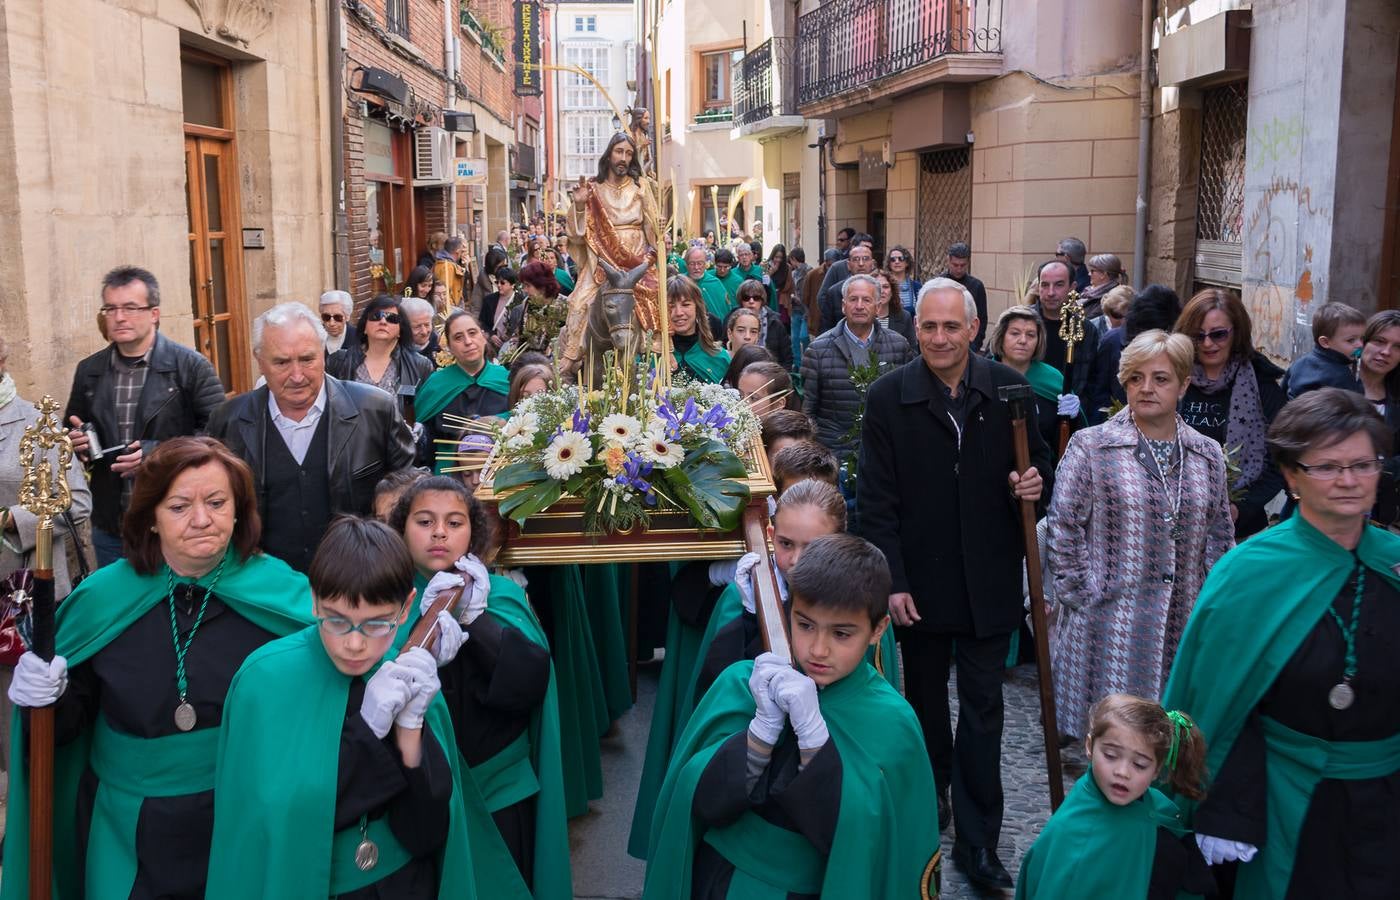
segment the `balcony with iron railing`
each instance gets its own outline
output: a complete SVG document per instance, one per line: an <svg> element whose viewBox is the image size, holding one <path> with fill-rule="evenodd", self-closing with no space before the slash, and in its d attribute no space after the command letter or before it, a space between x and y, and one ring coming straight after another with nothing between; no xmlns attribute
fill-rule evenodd
<svg viewBox="0 0 1400 900"><path fill-rule="evenodd" d="M1002 0L829 0L797 19L797 104L807 118L829 115L839 110L885 97L931 82L963 82L984 80L1001 74Z"/></svg>
<svg viewBox="0 0 1400 900"><path fill-rule="evenodd" d="M769 39L744 56L735 74L734 139L748 138L765 139L802 128L804 121L797 108L797 86L795 60L796 41L792 37L780 36Z"/></svg>

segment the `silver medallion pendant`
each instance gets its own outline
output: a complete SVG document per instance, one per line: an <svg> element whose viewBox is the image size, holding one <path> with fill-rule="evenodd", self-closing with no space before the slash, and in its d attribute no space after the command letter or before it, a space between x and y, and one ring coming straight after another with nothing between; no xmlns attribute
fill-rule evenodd
<svg viewBox="0 0 1400 900"><path fill-rule="evenodd" d="M174 719L177 728L182 732L188 732L193 729L197 721L196 713L194 708L189 702L185 701L180 703L175 710Z"/></svg>
<svg viewBox="0 0 1400 900"><path fill-rule="evenodd" d="M376 866L379 858L379 852L376 844L366 837L357 846L354 858L356 866L362 871L368 872Z"/></svg>
<svg viewBox="0 0 1400 900"><path fill-rule="evenodd" d="M1353 704L1355 697L1354 689L1346 682L1336 684L1331 688L1328 694L1329 705L1336 710L1346 710Z"/></svg>
<svg viewBox="0 0 1400 900"><path fill-rule="evenodd" d="M1175 542L1179 542L1184 539L1185 533L1184 527L1180 525L1174 525L1170 531L1170 538Z"/></svg>

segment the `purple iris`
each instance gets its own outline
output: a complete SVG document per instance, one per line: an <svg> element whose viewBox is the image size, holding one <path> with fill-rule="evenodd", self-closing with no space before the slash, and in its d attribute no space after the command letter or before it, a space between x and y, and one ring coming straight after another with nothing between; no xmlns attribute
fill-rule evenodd
<svg viewBox="0 0 1400 900"><path fill-rule="evenodd" d="M686 423L683 417L678 418L670 404L666 402L659 405L656 410L656 415L666 423L665 433L669 441L675 442L679 440L681 426Z"/></svg>
<svg viewBox="0 0 1400 900"><path fill-rule="evenodd" d="M570 430L585 435L589 433L590 425L590 419L589 415L580 411L575 408L572 418L572 424Z"/></svg>
<svg viewBox="0 0 1400 900"><path fill-rule="evenodd" d="M653 469L652 463L632 453L628 453L622 472L614 478L618 484L636 490L642 494L644 502L647 506L654 506L657 502L650 483L646 479L651 473Z"/></svg>
<svg viewBox="0 0 1400 900"><path fill-rule="evenodd" d="M701 422L705 425L718 431L724 430L728 425L732 424L733 420L724 409L722 405L716 404L704 417Z"/></svg>

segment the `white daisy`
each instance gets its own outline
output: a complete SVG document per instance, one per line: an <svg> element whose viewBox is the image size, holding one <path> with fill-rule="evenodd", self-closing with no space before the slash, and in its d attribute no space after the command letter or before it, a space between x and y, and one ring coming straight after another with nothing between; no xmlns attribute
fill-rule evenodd
<svg viewBox="0 0 1400 900"><path fill-rule="evenodd" d="M642 431L641 423L636 417L620 413L613 413L603 419L598 431L604 441L610 444L625 445L633 441Z"/></svg>
<svg viewBox="0 0 1400 900"><path fill-rule="evenodd" d="M577 432L565 431L555 437L544 451L544 466L550 477L556 480L564 480L582 471L584 464L594 455L591 444L586 436Z"/></svg>
<svg viewBox="0 0 1400 900"><path fill-rule="evenodd" d="M659 468L669 468L682 462L685 456L685 451L679 443L674 443L667 440L663 431L656 430L646 432L643 446L646 457Z"/></svg>
<svg viewBox="0 0 1400 900"><path fill-rule="evenodd" d="M537 432L539 423L538 416L532 412L526 412L514 416L506 423L501 432L501 436L507 448L522 448L532 443Z"/></svg>

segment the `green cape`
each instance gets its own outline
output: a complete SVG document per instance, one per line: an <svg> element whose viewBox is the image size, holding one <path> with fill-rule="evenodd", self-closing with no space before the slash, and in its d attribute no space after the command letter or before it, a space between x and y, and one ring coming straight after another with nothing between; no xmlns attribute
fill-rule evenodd
<svg viewBox="0 0 1400 900"><path fill-rule="evenodd" d="M268 900L325 897L389 876L408 859L387 828L381 832L381 861L388 864L357 877L353 859L333 852L336 795L338 754L351 678L339 673L325 651L315 626L265 646L248 657L231 684L219 741L214 834L206 900L233 900L254 895ZM468 842L467 805L475 805L478 816L487 816L479 793L464 789L448 711L439 696L429 707L425 722L450 763L453 782L449 831L437 858L440 874L439 895L468 898L492 896L473 881L475 848ZM353 828L350 847L358 842L358 828Z"/></svg>
<svg viewBox="0 0 1400 900"><path fill-rule="evenodd" d="M554 270L554 275L560 287L562 293L571 293L575 286L575 280L569 273L567 269L561 267Z"/></svg>
<svg viewBox="0 0 1400 900"><path fill-rule="evenodd" d="M1256 535L1222 556L1207 576L1177 650L1162 702L1165 708L1182 710L1194 719L1208 740L1208 770L1218 772L1247 718L1275 682L1286 663L1330 607L1354 567L1353 555L1296 514L1285 522ZM1252 862L1240 866L1236 892L1237 898L1283 896L1289 880L1298 835L1313 790L1321 777L1352 778L1379 777L1400 768L1400 737L1386 742L1325 742L1299 735L1265 718L1268 753L1268 839ZM1400 588L1400 577L1392 567L1400 563L1400 538L1380 528L1366 526L1355 553L1369 570ZM1193 805L1178 801L1189 817ZM1333 771L1344 763L1351 771ZM1294 771L1300 764L1311 773Z"/></svg>
<svg viewBox="0 0 1400 900"><path fill-rule="evenodd" d="M565 812L571 818L587 813L589 801L603 796L600 738L609 727L602 683L585 603L581 567L576 565L558 565L544 569L550 582L549 596L553 607L553 658L558 677L558 715L560 724Z"/></svg>
<svg viewBox="0 0 1400 900"><path fill-rule="evenodd" d="M673 348L673 354L677 361L683 364L696 374L698 378L710 383L721 383L731 361L729 353L723 346L718 346L714 355L705 352L698 339L687 351L682 352L677 348Z"/></svg>
<svg viewBox="0 0 1400 900"><path fill-rule="evenodd" d="M90 897L113 891L125 896L135 875L135 826L142 798L153 795L169 796L208 790L214 785L214 757L205 751L213 746L215 729L201 729L187 734L121 745L151 747L150 759L128 753L114 762L129 773L136 782L152 760L178 767L180 784L151 784L147 791L122 790L104 780L99 787L87 863L87 883L103 887ZM167 580L164 574L140 575L124 559L93 572L56 610L56 653L67 658L70 669L92 658L136 620L167 597ZM312 600L306 577L279 559L257 552L243 562L230 558L217 586L217 597L259 627L281 636L302 629L312 620ZM92 760L94 729L88 729L78 738L55 749L54 854L54 898L82 897L85 887L77 882L75 812L80 778ZM1 898L17 900L28 896L28 811L27 754L18 706L12 716L9 794Z"/></svg>
<svg viewBox="0 0 1400 900"><path fill-rule="evenodd" d="M700 290L704 299L707 310L723 322L734 307L733 299L724 282L720 281L712 270L707 270L704 276L696 283Z"/></svg>
<svg viewBox="0 0 1400 900"><path fill-rule="evenodd" d="M730 889L730 897L781 897L783 890L800 889L833 900L858 897L873 900L904 900L933 897L939 845L934 782L918 719L906 702L870 665L861 665L852 674L819 692L821 711L842 761L841 807L831 852L814 883L790 884L798 867L789 853L765 852L765 844L775 840L810 847L804 839L767 825L754 811L744 813L734 825L704 834L691 814L695 789L712 756L725 741L746 729L755 709L748 682L754 663L745 660L728 668L709 691L680 740L660 794L653 823L644 900L686 900L690 897L693 855L697 841L730 831L727 847L753 849L737 861L728 849L728 858L740 865ZM735 892L741 882L750 889Z"/></svg>
<svg viewBox="0 0 1400 900"><path fill-rule="evenodd" d="M419 421L428 421L437 415L460 394L475 384L506 397L509 393L509 372L503 367L489 360L476 376L469 375L458 365L454 364L436 369L419 385L414 400L415 417ZM435 464L435 473L440 467ZM434 458L438 454L435 447Z"/></svg>
<svg viewBox="0 0 1400 900"><path fill-rule="evenodd" d="M626 607L623 591L630 590L630 566L615 564L591 564L582 567L584 583L584 597L602 681L605 705L610 723L618 719L633 705L628 662L628 645L625 631Z"/></svg>
<svg viewBox="0 0 1400 900"><path fill-rule="evenodd" d="M531 774L538 785L535 813L535 850L532 895L539 900L567 900L572 897L565 801L557 679L552 665L544 703L532 713L528 731L530 772L523 770L513 773L496 764L512 752L510 747L478 767L461 766L472 775L488 809L502 808L501 798L529 796ZM474 818L468 821L469 839L479 858L481 847L491 847L491 871L483 873L481 859L476 859L478 889L483 898L493 898L508 884L522 892L526 889L493 820L486 816L483 822ZM526 638L544 648L549 646L538 620L518 583L493 573L486 611L502 624L518 629ZM395 650L400 649L418 616L416 602L395 643ZM421 598L427 580L419 573L414 579ZM486 779L486 769L493 777Z"/></svg>
<svg viewBox="0 0 1400 900"><path fill-rule="evenodd" d="M1074 900L1096 897L1146 898L1156 851L1156 830L1160 825L1179 835L1185 833L1177 806L1161 792L1151 787L1141 799L1121 807L1105 799L1090 771L1081 777L1023 857L1015 894L1016 900Z"/></svg>
<svg viewBox="0 0 1400 900"><path fill-rule="evenodd" d="M737 290L745 279L738 271L737 266L730 268L728 275L721 277L715 272L711 272L715 277L725 288L728 308L731 310L738 305L737 296Z"/></svg>

